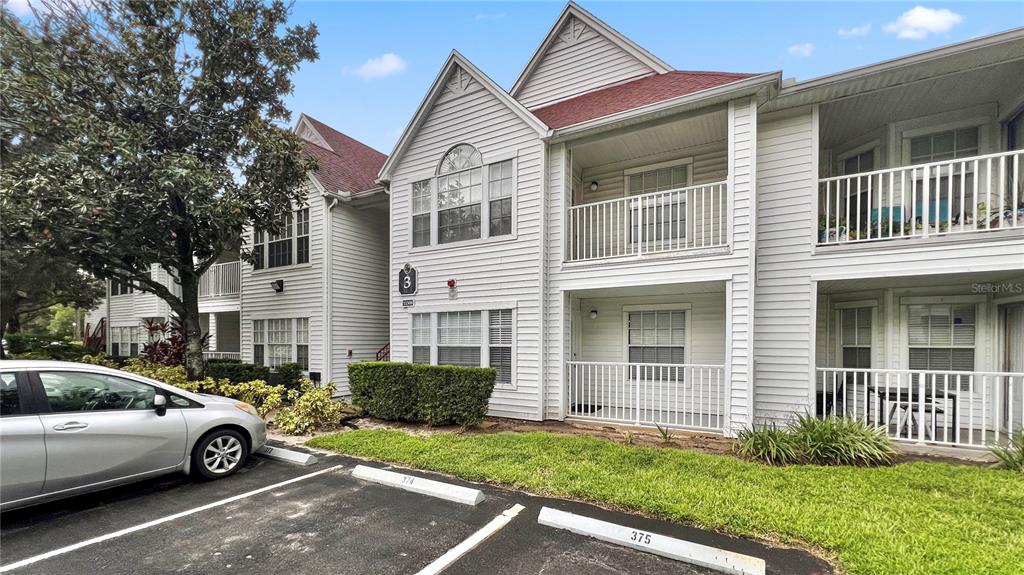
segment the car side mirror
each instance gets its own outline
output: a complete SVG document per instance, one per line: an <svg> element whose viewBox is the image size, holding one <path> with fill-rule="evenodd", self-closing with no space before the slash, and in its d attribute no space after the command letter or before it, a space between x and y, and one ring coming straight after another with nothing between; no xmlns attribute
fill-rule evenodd
<svg viewBox="0 0 1024 575"><path fill-rule="evenodd" d="M165 416L167 409L167 399L165 395L157 393L154 397L154 402L153 402L156 413L159 416Z"/></svg>

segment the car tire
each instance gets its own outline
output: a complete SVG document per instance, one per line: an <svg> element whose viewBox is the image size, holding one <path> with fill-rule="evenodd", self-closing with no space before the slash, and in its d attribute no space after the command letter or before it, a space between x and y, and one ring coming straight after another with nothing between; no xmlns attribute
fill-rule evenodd
<svg viewBox="0 0 1024 575"><path fill-rule="evenodd" d="M232 429L220 429L212 432L201 438L194 448L192 454L192 472L197 476L208 480L219 479L233 475L245 464L249 453L248 443L242 434Z"/></svg>

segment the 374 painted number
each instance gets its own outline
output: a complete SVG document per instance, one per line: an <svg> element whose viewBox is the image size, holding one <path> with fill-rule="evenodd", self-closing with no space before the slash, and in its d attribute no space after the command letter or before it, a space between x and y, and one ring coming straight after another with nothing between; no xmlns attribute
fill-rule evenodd
<svg viewBox="0 0 1024 575"><path fill-rule="evenodd" d="M631 537L631 541L642 544L647 545L651 543L651 534L633 530Z"/></svg>
<svg viewBox="0 0 1024 575"><path fill-rule="evenodd" d="M415 477L405 476L401 478L401 482L406 485L411 485L415 482Z"/></svg>

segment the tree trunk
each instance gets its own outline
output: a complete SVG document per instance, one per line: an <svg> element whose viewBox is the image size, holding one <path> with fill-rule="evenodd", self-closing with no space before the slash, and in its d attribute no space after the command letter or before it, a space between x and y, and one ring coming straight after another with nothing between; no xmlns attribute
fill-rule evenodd
<svg viewBox="0 0 1024 575"><path fill-rule="evenodd" d="M200 316L198 308L198 276L188 271L180 272L182 287L181 299L184 306L184 313L181 318L186 334L187 341L186 356L186 373L189 380L200 380L204 378L205 372L205 363L203 353L203 344L204 336L200 320Z"/></svg>

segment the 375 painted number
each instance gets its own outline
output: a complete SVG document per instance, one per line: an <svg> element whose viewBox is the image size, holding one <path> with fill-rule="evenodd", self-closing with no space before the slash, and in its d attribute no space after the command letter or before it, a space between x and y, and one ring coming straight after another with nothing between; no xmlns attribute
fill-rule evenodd
<svg viewBox="0 0 1024 575"><path fill-rule="evenodd" d="M651 534L633 530L631 537L631 541L642 544L647 545L651 543Z"/></svg>

